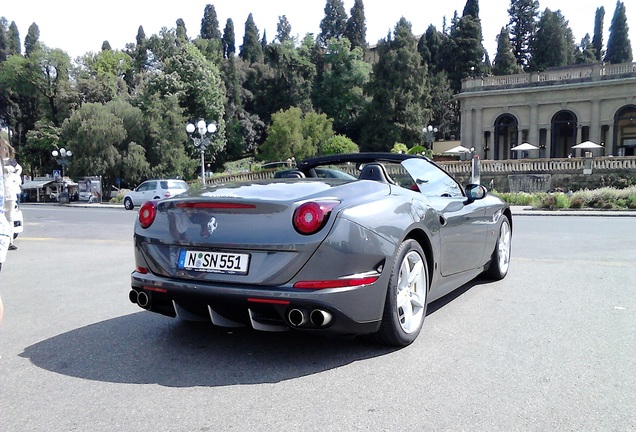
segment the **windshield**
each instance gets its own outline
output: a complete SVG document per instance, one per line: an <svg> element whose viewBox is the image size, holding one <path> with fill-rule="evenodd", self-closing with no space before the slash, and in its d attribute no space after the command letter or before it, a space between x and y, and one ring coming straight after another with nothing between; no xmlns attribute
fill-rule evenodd
<svg viewBox="0 0 636 432"><path fill-rule="evenodd" d="M460 185L448 174L440 168L427 160L416 158L404 160L402 164L416 183L417 187L422 194L429 197L463 197L464 195Z"/></svg>

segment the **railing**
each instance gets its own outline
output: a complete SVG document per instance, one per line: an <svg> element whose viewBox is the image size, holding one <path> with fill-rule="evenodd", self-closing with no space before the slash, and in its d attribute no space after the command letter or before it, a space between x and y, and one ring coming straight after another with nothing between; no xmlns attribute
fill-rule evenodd
<svg viewBox="0 0 636 432"><path fill-rule="evenodd" d="M584 158L548 159L489 160L480 160L480 173L484 174L547 173L555 174L573 172L581 172L585 167L586 161L591 161L591 166L594 171L636 171L636 156L627 156L623 157L595 157L590 159ZM212 184L230 182L263 180L273 178L276 170L261 171L233 174L208 178L207 182ZM466 161L440 161L436 163L452 175L470 175L471 167L471 160Z"/></svg>
<svg viewBox="0 0 636 432"><path fill-rule="evenodd" d="M621 78L627 75L632 75L636 76L636 62L632 63L612 64L603 64L599 63L582 66L577 66L553 69L542 72L536 72L520 74L500 76L493 76L473 78L467 78L462 81L462 92L467 91L476 91L490 87L527 87L534 83L549 84L557 84L573 80L582 81L593 81L603 79L610 79Z"/></svg>
<svg viewBox="0 0 636 432"><path fill-rule="evenodd" d="M564 159L530 159L508 160L484 160L480 161L480 169L481 173L513 173L517 172L546 173L551 173L583 171L586 158L566 158ZM636 157L630 156L628 157L597 157L591 158L592 169L599 171L636 170ZM463 174L470 173L470 161L443 161L437 163L451 174Z"/></svg>

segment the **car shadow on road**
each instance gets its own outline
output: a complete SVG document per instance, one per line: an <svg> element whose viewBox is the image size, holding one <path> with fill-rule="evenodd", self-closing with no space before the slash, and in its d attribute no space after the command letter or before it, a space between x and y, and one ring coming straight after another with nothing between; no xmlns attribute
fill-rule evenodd
<svg viewBox="0 0 636 432"><path fill-rule="evenodd" d="M334 369L358 361L381 356L396 350L360 338L344 337L325 337L295 332L267 333L247 329L231 330L217 328L208 323L184 322L145 312L139 312L100 322L70 331L26 347L20 356L28 359L36 366L57 373L84 379L116 383L155 384L172 387L204 386L209 387L278 382Z"/></svg>
<svg viewBox="0 0 636 432"><path fill-rule="evenodd" d="M338 336L323 336L291 331L276 333L259 332L251 329L223 329L206 322L185 322L145 312L138 312L89 325L58 335L25 348L19 356L29 359L34 365L53 372L84 379L117 383L156 384L172 387L186 387L201 386L210 387L279 382L326 371L358 361L379 357L394 352L397 348L381 346L367 338ZM431 315L475 286L489 282L476 279L428 305L427 315Z"/></svg>

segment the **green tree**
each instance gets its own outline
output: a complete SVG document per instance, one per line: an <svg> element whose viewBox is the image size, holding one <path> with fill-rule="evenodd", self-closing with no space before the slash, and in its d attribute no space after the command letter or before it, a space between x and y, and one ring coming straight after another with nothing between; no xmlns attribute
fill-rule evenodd
<svg viewBox="0 0 636 432"><path fill-rule="evenodd" d="M449 41L447 65L446 69L454 92L459 92L461 89L461 81L465 78L472 76L479 76L488 74L488 69L484 60L486 52L482 43L482 37L481 20L477 17L472 15L479 12L475 5L467 8L467 14L453 21L449 37Z"/></svg>
<svg viewBox="0 0 636 432"><path fill-rule="evenodd" d="M463 10L462 16L470 16L475 19L479 19L479 7L478 0L467 0L467 1Z"/></svg>
<svg viewBox="0 0 636 432"><path fill-rule="evenodd" d="M557 67L569 65L574 63L574 56L576 49L574 44L572 32L568 25L568 21L563 16L560 11L553 12L547 8L541 16L538 25L536 35L531 47L532 58L530 64L530 70L541 71L551 67Z"/></svg>
<svg viewBox="0 0 636 432"><path fill-rule="evenodd" d="M54 125L48 120L43 119L36 122L33 129L27 133L27 138L25 147L20 152L21 164L23 167L23 171L31 173L36 177L57 168L57 163L50 159L52 150L60 148L61 138L61 128Z"/></svg>
<svg viewBox="0 0 636 432"><path fill-rule="evenodd" d="M221 41L221 34L219 28L219 24L216 11L214 5L210 4L207 4L204 9L204 13L203 17L201 21L201 25L200 38L208 40L216 40Z"/></svg>
<svg viewBox="0 0 636 432"><path fill-rule="evenodd" d="M250 13L245 24L245 29L243 43L240 48L239 56L244 60L250 63L261 62L263 61L263 56L262 47L259 40L260 38L259 32L254 21L251 13Z"/></svg>
<svg viewBox="0 0 636 432"><path fill-rule="evenodd" d="M313 110L311 98L313 85L316 75L316 69L311 58L311 50L313 43L309 44L306 39L297 49L292 41L282 44L277 43L271 44L268 48L268 64L271 68L271 73L259 81L261 95L265 94L267 110L269 114L295 106L306 112Z"/></svg>
<svg viewBox="0 0 636 432"><path fill-rule="evenodd" d="M447 35L437 30L434 25L429 25L424 35L425 38L426 50L422 48L420 52L428 53L428 59L423 57L426 63L428 63L429 73L437 72L441 71L444 67L442 60L443 54L443 47L448 39Z"/></svg>
<svg viewBox="0 0 636 432"><path fill-rule="evenodd" d="M531 56L530 47L531 42L536 32L536 21L539 14L539 4L538 0L511 0L508 12L510 19L509 23L510 29L510 38L514 54L518 65L524 70L528 68Z"/></svg>
<svg viewBox="0 0 636 432"><path fill-rule="evenodd" d="M27 34L25 38L25 56L28 57L37 49L39 41L40 35L39 27L34 22L29 26Z"/></svg>
<svg viewBox="0 0 636 432"><path fill-rule="evenodd" d="M182 18L178 18L176 22L176 37L177 41L184 42L188 41L187 30L184 20Z"/></svg>
<svg viewBox="0 0 636 432"><path fill-rule="evenodd" d="M226 22L222 39L223 54L224 58L228 59L234 57L236 51L236 47L234 25L232 19L228 18Z"/></svg>
<svg viewBox="0 0 636 432"><path fill-rule="evenodd" d="M418 143L422 140L422 127L430 120L430 112L427 108L429 101L427 82L427 69L421 65L421 58L417 50L417 41L412 32L411 24L403 18L397 22L393 33L379 43L378 48L379 60L373 66L373 75L365 90L366 94L372 99L365 109L363 116L364 127L361 132L361 149L365 151L388 151L395 142Z"/></svg>
<svg viewBox="0 0 636 432"><path fill-rule="evenodd" d="M92 103L88 103L83 105L66 120L62 127L62 139L67 149L72 150L74 155L73 159L72 172L74 176L86 176L101 175L109 191L116 177L120 177L126 181L127 177L123 175L123 160L124 154L120 153L120 149L126 142L127 135L123 119L119 117L106 105Z"/></svg>
<svg viewBox="0 0 636 432"><path fill-rule="evenodd" d="M345 136L341 135L336 135L327 140L327 141L322 147L320 154L323 155L331 155L340 154L359 153L359 147L352 140Z"/></svg>
<svg viewBox="0 0 636 432"><path fill-rule="evenodd" d="M626 13L625 6L622 1L617 1L616 8L612 19L605 58L605 62L612 63L621 63L632 62L633 58L631 44L628 34L629 30Z"/></svg>
<svg viewBox="0 0 636 432"><path fill-rule="evenodd" d="M103 51L112 51L112 48L109 42L110 41L104 40L106 41L103 41L101 49Z"/></svg>
<svg viewBox="0 0 636 432"><path fill-rule="evenodd" d="M306 157L314 156L317 152L316 148L307 147L303 132L303 113L301 109L296 107L292 107L285 111L280 111L272 115L272 124L268 127L267 134L267 138L264 143L260 146L258 156L260 160L268 161L285 160L293 156L297 159L302 159Z"/></svg>
<svg viewBox="0 0 636 432"><path fill-rule="evenodd" d="M277 26L277 30L276 39L279 43L284 44L292 39L291 33L292 29L291 25L285 15L281 15L283 16L279 16L279 20Z"/></svg>
<svg viewBox="0 0 636 432"><path fill-rule="evenodd" d="M8 128L12 146L19 152L21 147L25 145L28 131L32 130L36 122L42 118L42 100L36 85L39 72L36 65L29 59L18 55L10 55L2 64L0 68L0 123Z"/></svg>
<svg viewBox="0 0 636 432"><path fill-rule="evenodd" d="M5 61L8 55L8 30L6 26L6 20L3 16L0 20L0 64Z"/></svg>
<svg viewBox="0 0 636 432"><path fill-rule="evenodd" d="M459 136L460 129L459 118L459 107L457 102L454 98L446 72L441 71L435 73L430 76L430 103L431 117L430 124L435 125L438 129L438 136L444 139L453 139Z"/></svg>
<svg viewBox="0 0 636 432"><path fill-rule="evenodd" d="M360 48L364 51L369 47L366 38L366 21L364 9L364 5L362 0L355 0L353 6L350 11L350 15L346 25L344 36L348 38L351 44L351 49Z"/></svg>
<svg viewBox="0 0 636 432"><path fill-rule="evenodd" d="M596 60L596 53L591 39L588 33L582 40L578 48L577 47L576 62L577 64L588 63L594 63Z"/></svg>
<svg viewBox="0 0 636 432"><path fill-rule="evenodd" d="M358 136L357 125L359 116L365 105L364 87L370 78L371 66L364 61L362 49L358 47L351 50L350 43L347 38L330 40L324 58L324 72L321 80L317 82L313 99L315 108L334 120L334 129L337 133L349 136Z"/></svg>
<svg viewBox="0 0 636 432"><path fill-rule="evenodd" d="M343 1L341 0L327 0L324 10L325 15L320 24L321 31L319 35L319 39L323 46L326 46L330 38L342 38L345 34L347 26L347 15L345 11Z"/></svg>
<svg viewBox="0 0 636 432"><path fill-rule="evenodd" d="M20 39L20 36L17 25L13 20L8 28L7 37L8 38L7 45L7 54L10 55L15 54L19 55L22 51Z"/></svg>
<svg viewBox="0 0 636 432"><path fill-rule="evenodd" d="M602 61L603 57L603 30L604 24L605 10L603 6L596 9L595 17L594 32L592 40L592 46L595 51L595 57L596 61Z"/></svg>
<svg viewBox="0 0 636 432"><path fill-rule="evenodd" d="M118 97L128 95L128 82L132 82L134 74L138 74L142 71L134 71L135 62L128 53L121 51L102 51L97 54L88 53L78 59L78 66L73 73L73 78L77 89L80 94L81 102L96 102L105 103ZM132 49L133 55L136 50Z"/></svg>
<svg viewBox="0 0 636 432"><path fill-rule="evenodd" d="M145 128L145 139L139 143L143 145L145 157L148 163L147 175L157 178L191 178L198 164L196 158L192 158L193 151L185 132L184 127L187 121L177 95L168 95L162 96L158 93L145 94L143 99L139 101L139 107L142 111ZM134 183L140 182L143 178L129 179ZM142 174L142 170L137 170Z"/></svg>
<svg viewBox="0 0 636 432"><path fill-rule="evenodd" d="M505 75L516 74L520 72L520 70L513 52L509 36L509 32L507 28L503 26L497 38L497 52L495 58L494 66L491 71L495 75Z"/></svg>

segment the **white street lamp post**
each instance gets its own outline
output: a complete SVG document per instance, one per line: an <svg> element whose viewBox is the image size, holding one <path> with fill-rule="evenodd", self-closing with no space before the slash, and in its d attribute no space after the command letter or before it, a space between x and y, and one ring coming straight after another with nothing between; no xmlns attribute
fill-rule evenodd
<svg viewBox="0 0 636 432"><path fill-rule="evenodd" d="M424 138L428 148L432 150L433 144L435 138L435 134L438 132L438 128L430 125L423 127L423 132Z"/></svg>
<svg viewBox="0 0 636 432"><path fill-rule="evenodd" d="M197 122L196 126L191 123L187 124L186 130L192 140L195 147L199 149L201 158L201 175L202 185L206 185L205 176L205 153L206 149L211 143L211 135L215 133L218 127L213 123L206 124L205 120L202 119ZM198 137L193 136L195 129L198 134ZM210 136L206 136L209 132Z"/></svg>
<svg viewBox="0 0 636 432"><path fill-rule="evenodd" d="M62 179L64 178L65 172L65 167L69 164L70 160L68 159L73 155L71 151L63 148L59 150L53 150L51 154L55 158L57 163L61 166L62 170Z"/></svg>

